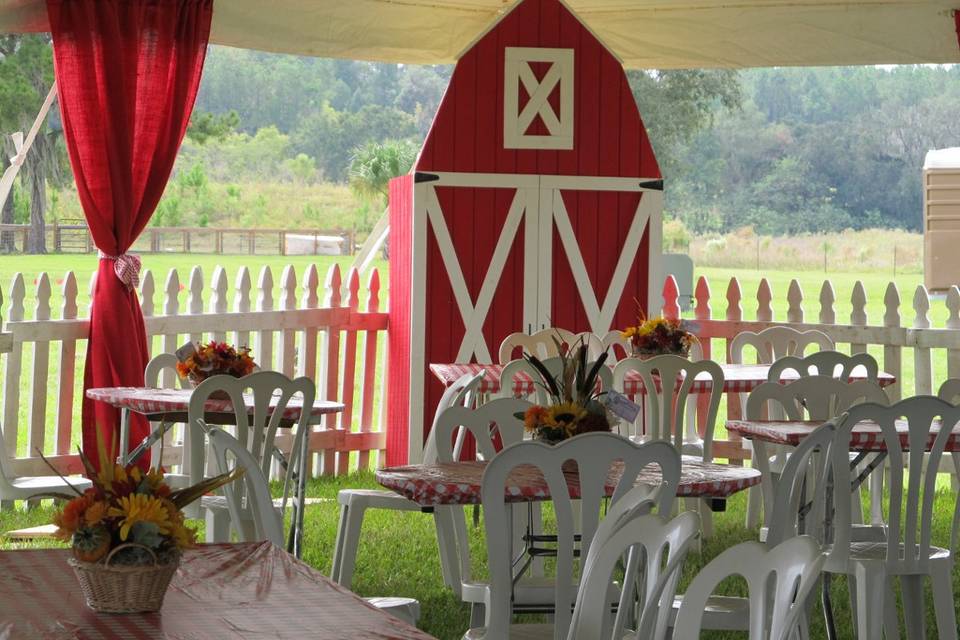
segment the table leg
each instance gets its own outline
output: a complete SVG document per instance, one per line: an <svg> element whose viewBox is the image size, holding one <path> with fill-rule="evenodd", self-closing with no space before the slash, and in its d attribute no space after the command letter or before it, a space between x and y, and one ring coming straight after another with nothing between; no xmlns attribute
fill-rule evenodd
<svg viewBox="0 0 960 640"><path fill-rule="evenodd" d="M124 407L121 411L120 438L118 455L117 459L117 463L126 466L128 458L129 440L131 421L131 412Z"/></svg>
<svg viewBox="0 0 960 640"><path fill-rule="evenodd" d="M304 433L300 443L297 465L297 480L295 502L295 511L293 515L292 533L292 552L297 559L302 557L304 519L307 466L308 442L312 426L306 424Z"/></svg>

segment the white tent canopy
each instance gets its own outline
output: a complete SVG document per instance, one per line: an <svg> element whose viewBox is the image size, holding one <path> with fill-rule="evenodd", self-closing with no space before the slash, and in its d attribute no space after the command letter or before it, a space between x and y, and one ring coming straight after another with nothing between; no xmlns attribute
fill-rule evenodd
<svg viewBox="0 0 960 640"><path fill-rule="evenodd" d="M960 0L742 0L568 0L568 4L629 68L684 68L945 63L960 62L960 52L952 14ZM211 41L217 44L295 54L410 63L450 63L513 4L497 0L215 0ZM0 32L48 31L45 0L0 0Z"/></svg>

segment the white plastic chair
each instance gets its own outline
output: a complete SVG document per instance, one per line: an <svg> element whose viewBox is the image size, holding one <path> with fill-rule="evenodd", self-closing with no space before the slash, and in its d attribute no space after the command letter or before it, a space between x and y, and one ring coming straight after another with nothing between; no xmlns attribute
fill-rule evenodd
<svg viewBox="0 0 960 640"><path fill-rule="evenodd" d="M259 371L240 378L227 375L212 376L198 385L191 395L188 407L188 424L185 455L191 485L204 477L206 464L203 431L195 426L198 420L207 422L203 406L213 393L224 392L229 396L233 409L235 436L254 458L265 477L270 477L273 465L277 436L285 409L295 394L302 397L302 408L291 422L294 432L291 445L284 476L284 486L280 509L284 508L290 493L290 488L297 465L302 441L310 427L309 420L316 393L313 381L305 377L291 379L281 373L273 371ZM231 523L237 530L251 526L250 522L230 522L225 502L221 496L204 496L199 503L206 516L206 542L229 542ZM248 401L252 401L252 412L248 411Z"/></svg>
<svg viewBox="0 0 960 640"><path fill-rule="evenodd" d="M763 420L767 411L789 420L819 420L826 421L839 416L856 404L866 402L887 404L888 400L884 391L875 383L865 380L847 382L842 379L823 375L802 377L787 384L776 382L764 382L751 392L747 400L746 420ZM772 459L763 442L755 442L754 447L753 464L761 473L761 489L765 518L765 528L770 526L769 515L773 513L773 504L777 479L789 455L781 454ZM875 531L870 531L866 528L858 534L874 539L882 538L882 520ZM852 505L860 505L859 491L849 498ZM861 512L858 524L863 522ZM753 526L754 521L748 521L748 525ZM879 501L875 510L879 512Z"/></svg>
<svg viewBox="0 0 960 640"><path fill-rule="evenodd" d="M575 603L577 587L574 577L575 532L581 535L579 548L583 557L587 556L600 519L607 477L613 462L622 461L623 473L613 493L612 505L633 487L641 471L650 465L658 465L662 471L663 481L659 486L650 488L650 495L659 513L670 513L680 477L680 456L669 444L660 442L637 445L622 437L608 433L587 433L552 446L537 441L525 441L506 448L489 463L483 477L481 495L485 513L490 583L486 595L485 628L471 628L464 637L469 639L525 637L526 625L511 625L512 602L516 593L512 568L514 556L511 518L515 514L514 505L505 501L510 475L520 465L533 465L541 472L552 497L557 526L556 575L552 578L553 639L564 640L567 636L571 621L571 605ZM564 467L570 472L570 461L576 462L580 492L580 519L574 517L574 500L570 498ZM611 595L611 602L617 602L620 595Z"/></svg>
<svg viewBox="0 0 960 640"><path fill-rule="evenodd" d="M423 507L393 491L369 489L343 489L338 492L337 498L340 505L340 514L331 570L330 578L347 588L351 587L364 517L367 509L386 509L395 511L420 512ZM463 376L445 390L438 404L433 424L424 449L423 460L427 465L437 461L437 448L435 438L437 420L444 411L452 406L469 405L470 399L483 379L484 373ZM444 508L434 510L441 568L444 584L459 593L461 579L455 533L447 525L449 519L442 515Z"/></svg>
<svg viewBox="0 0 960 640"><path fill-rule="evenodd" d="M773 326L757 332L747 331L740 332L731 340L730 345L731 363L743 363L744 349L750 346L756 354L756 362L760 364L771 364L784 356L803 356L808 347L815 346L820 350L834 350L835 346L834 341L825 333L815 329L801 331L788 326Z"/></svg>
<svg viewBox="0 0 960 640"><path fill-rule="evenodd" d="M685 512L669 521L660 514L649 513L649 501L639 504L631 503L630 495L645 488L636 487L612 506L598 527L586 559L567 640L619 640L633 636L626 628L626 620L633 597L632 586L642 589L639 600L656 618L656 638L663 638L666 632L671 604L684 559L696 540L700 521L695 513ZM609 592L614 585L615 571L623 556L628 554L629 558L615 618L611 617ZM659 582L664 563L668 568L667 583L656 600L649 597ZM643 562L642 582L638 583L638 567Z"/></svg>
<svg viewBox="0 0 960 640"><path fill-rule="evenodd" d="M720 365L710 360L693 361L676 355L662 355L647 359L629 358L617 362L613 374L613 389L624 392L624 381L628 373L634 372L640 375L645 392L643 398L649 433L645 437L649 440L667 440L682 454L699 456L706 462L712 461L712 446L718 411L724 385L724 375ZM711 390L706 405L705 430L702 440L697 430L699 405L690 396L690 390L697 376L711 378ZM695 500L687 502L697 504L701 516L704 538L712 536L712 513L703 501ZM627 425L628 432L633 437L640 436L638 428Z"/></svg>
<svg viewBox="0 0 960 640"><path fill-rule="evenodd" d="M631 356L632 350L632 346L629 339L623 337L622 332L618 330L611 330L601 338L601 343L604 349L609 354L608 361L614 363Z"/></svg>
<svg viewBox="0 0 960 640"><path fill-rule="evenodd" d="M787 640L805 617L807 598L818 580L825 558L818 543L810 536L799 536L788 539L771 549L759 542L745 542L725 550L700 571L684 594L673 635L673 640L696 640L700 635L707 604L718 584L729 576L740 575L747 581L749 610L749 640ZM641 629L649 628L646 620L641 620Z"/></svg>
<svg viewBox="0 0 960 640"><path fill-rule="evenodd" d="M559 328L547 328L531 334L517 332L510 334L502 341L498 351L498 362L504 364L514 359L514 352L519 349L542 360L560 355L554 340L559 340L566 343L572 348L580 339L587 343L589 359L594 360L605 350L600 338L590 332L574 333L568 330Z"/></svg>
<svg viewBox="0 0 960 640"><path fill-rule="evenodd" d="M854 373L859 373L864 379L874 382L878 382L879 366L875 358L866 352L851 355L832 350L822 350L802 357L798 356L786 356L778 359L771 364L767 380L775 382L780 381L785 371L795 371L800 378L812 375L828 376L848 381Z"/></svg>
<svg viewBox="0 0 960 640"><path fill-rule="evenodd" d="M227 432L198 421L197 426L205 432L208 438L211 451L219 473L227 473L238 467L245 468L243 478L223 486L226 503L233 522L252 521L254 526L239 529L240 542L267 540L283 549L284 543L283 523L281 515L274 506L267 479L260 467L259 463L239 441ZM415 626L419 617L420 609L419 602L409 598L365 598L369 603Z"/></svg>
<svg viewBox="0 0 960 640"><path fill-rule="evenodd" d="M946 401L952 404L956 404L960 403L960 378L953 378L945 381L940 387L938 391L937 396Z"/></svg>
<svg viewBox="0 0 960 640"><path fill-rule="evenodd" d="M880 638L882 628L897 637L897 610L892 590L892 578L900 577L908 638L925 638L925 609L923 605L923 576L930 576L937 624L937 637L946 640L958 638L952 577L960 502L956 503L949 549L935 546L931 541L937 470L952 430L960 420L960 408L934 396L917 396L886 406L871 403L853 406L837 424L837 435L832 456L835 512L833 543L824 570L848 575L848 581L855 585L857 637L862 640ZM887 506L887 536L884 542L858 542L853 538L849 502L843 497L853 479L847 454L852 427L862 420L872 420L880 426L880 437L889 454L890 482ZM905 420L908 426L909 452L904 452L894 424L898 420ZM925 452L931 429L937 417L942 423L929 451Z"/></svg>
<svg viewBox="0 0 960 640"><path fill-rule="evenodd" d="M155 388L173 388L177 386L181 388L187 388L190 384L180 377L177 371L178 360L175 354L169 353L160 353L152 358L146 365L144 373L145 386ZM179 473L172 473L168 471L165 475L166 482L173 488L182 488L188 486L189 477L185 470L185 457L181 456L179 468ZM159 439L151 448L151 465L161 465L161 451L165 446ZM163 443L170 443L176 441L171 431L163 439ZM162 423L154 421L149 423L151 432L160 427ZM162 380L164 371L172 372L173 376L166 376L166 380ZM181 445L183 440L183 431L180 431L179 438Z"/></svg>

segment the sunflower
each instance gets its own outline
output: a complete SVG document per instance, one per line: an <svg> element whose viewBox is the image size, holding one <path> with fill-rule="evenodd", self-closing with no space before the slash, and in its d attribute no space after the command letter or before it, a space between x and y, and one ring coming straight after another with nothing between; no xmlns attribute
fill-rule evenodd
<svg viewBox="0 0 960 640"><path fill-rule="evenodd" d="M572 433L580 419L581 419L588 413L583 407L573 402L567 402L552 406L548 409L547 424L552 423L551 426L564 429L568 435Z"/></svg>
<svg viewBox="0 0 960 640"><path fill-rule="evenodd" d="M129 534L130 528L138 522L148 522L156 524L161 535L166 535L170 533L171 524L169 516L169 512L162 499L142 494L131 494L118 499L119 507L111 507L108 512L109 516L122 518L120 525L120 538L125 541Z"/></svg>

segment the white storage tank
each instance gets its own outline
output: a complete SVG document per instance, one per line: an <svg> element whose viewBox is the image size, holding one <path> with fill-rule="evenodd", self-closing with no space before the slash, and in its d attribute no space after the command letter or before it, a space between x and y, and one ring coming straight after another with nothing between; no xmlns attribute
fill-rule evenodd
<svg viewBox="0 0 960 640"><path fill-rule="evenodd" d="M956 284L960 286L960 147L928 151L923 168L923 187L924 275L925 286L930 290L945 290Z"/></svg>

